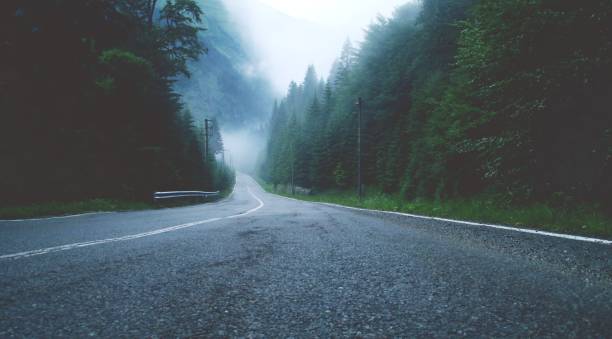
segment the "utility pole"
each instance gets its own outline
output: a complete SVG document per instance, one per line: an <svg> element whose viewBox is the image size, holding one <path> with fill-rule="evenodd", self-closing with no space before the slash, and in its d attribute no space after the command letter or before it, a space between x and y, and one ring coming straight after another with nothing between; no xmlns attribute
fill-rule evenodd
<svg viewBox="0 0 612 339"><path fill-rule="evenodd" d="M358 107L358 189L359 201L362 202L363 198L362 172L362 144L361 146L362 140L362 112L363 102L360 96L357 103Z"/></svg>
<svg viewBox="0 0 612 339"><path fill-rule="evenodd" d="M211 131L212 125L212 120L206 119L205 120L205 125L204 129L205 139L205 150L204 157L206 162L210 161L209 160L209 139L212 135L212 129Z"/></svg>
<svg viewBox="0 0 612 339"><path fill-rule="evenodd" d="M294 165L292 162L291 171L291 187L292 195L295 195L295 191L294 176Z"/></svg>
<svg viewBox="0 0 612 339"><path fill-rule="evenodd" d="M292 142L291 147L291 189L292 195L295 195L295 185L294 181L295 161L294 146Z"/></svg>

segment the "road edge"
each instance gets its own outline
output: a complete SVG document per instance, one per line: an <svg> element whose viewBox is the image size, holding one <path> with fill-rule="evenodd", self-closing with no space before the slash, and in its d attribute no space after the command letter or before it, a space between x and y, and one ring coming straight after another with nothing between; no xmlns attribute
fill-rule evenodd
<svg viewBox="0 0 612 339"><path fill-rule="evenodd" d="M612 240L601 239L574 235L542 231L531 228L520 228L508 226L482 223L467 221L443 218L412 214L399 212L379 210L360 208L344 205L330 203L309 201L288 197L267 191L260 185L263 190L268 193L282 198L305 203L309 203L332 207L340 208L364 212L385 214L389 215L400 216L424 220L429 220L445 222L456 224L469 226L484 227L500 230L524 233L529 234L552 237L570 240L586 242L612 246Z"/></svg>

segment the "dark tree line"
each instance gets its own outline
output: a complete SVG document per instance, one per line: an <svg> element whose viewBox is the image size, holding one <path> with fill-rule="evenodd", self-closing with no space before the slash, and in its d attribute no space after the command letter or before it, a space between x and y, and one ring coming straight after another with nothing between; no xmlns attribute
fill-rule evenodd
<svg viewBox="0 0 612 339"><path fill-rule="evenodd" d="M188 75L187 62L198 58L206 49L198 38L203 12L193 0L172 0L161 2L146 0L5 0L0 5L0 190L0 203L6 204L102 197L133 199L148 199L152 191L172 189L217 189L219 185L214 176L214 165L203 162L203 147L199 133L189 112L183 109L180 98L172 89L173 82L180 76Z"/></svg>
<svg viewBox="0 0 612 339"><path fill-rule="evenodd" d="M357 50L347 43L326 82L322 83L308 75L301 85L291 84L288 95L275 106L270 126L271 135L261 175L276 184L289 183L292 173L296 184L321 190L356 187L357 116L355 102L359 96L364 99L363 167L365 184L390 193L400 193L407 198L443 199L484 195L496 197L508 203L526 203L534 201L551 201L569 205L578 202L596 203L609 209L612 198L612 110L612 1L528 0L423 0L419 6L407 5L398 9L391 19L381 18L367 30L366 39Z"/></svg>

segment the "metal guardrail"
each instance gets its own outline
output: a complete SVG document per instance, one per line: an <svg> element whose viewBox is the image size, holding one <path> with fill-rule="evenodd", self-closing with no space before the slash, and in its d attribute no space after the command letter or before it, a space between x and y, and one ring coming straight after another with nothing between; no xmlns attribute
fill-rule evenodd
<svg viewBox="0 0 612 339"><path fill-rule="evenodd" d="M185 198L189 197L198 198L202 198L215 197L220 195L220 191L214 192L190 191L177 191L175 192L158 192L154 193L154 197L153 197L155 201L162 200L180 198Z"/></svg>

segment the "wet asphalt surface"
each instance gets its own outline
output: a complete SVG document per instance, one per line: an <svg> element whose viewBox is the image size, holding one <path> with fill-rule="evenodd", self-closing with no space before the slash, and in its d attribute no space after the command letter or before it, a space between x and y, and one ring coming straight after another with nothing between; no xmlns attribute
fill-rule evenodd
<svg viewBox="0 0 612 339"><path fill-rule="evenodd" d="M166 233L31 256L0 259L0 337L302 337L612 337L612 246L434 221L356 211L290 200L267 194L251 178L240 176L234 195L221 203L163 210L89 215L73 218L18 222L0 222L0 256L74 243L122 237L213 218L223 218L245 212L264 204L259 210L237 218L219 220Z"/></svg>

